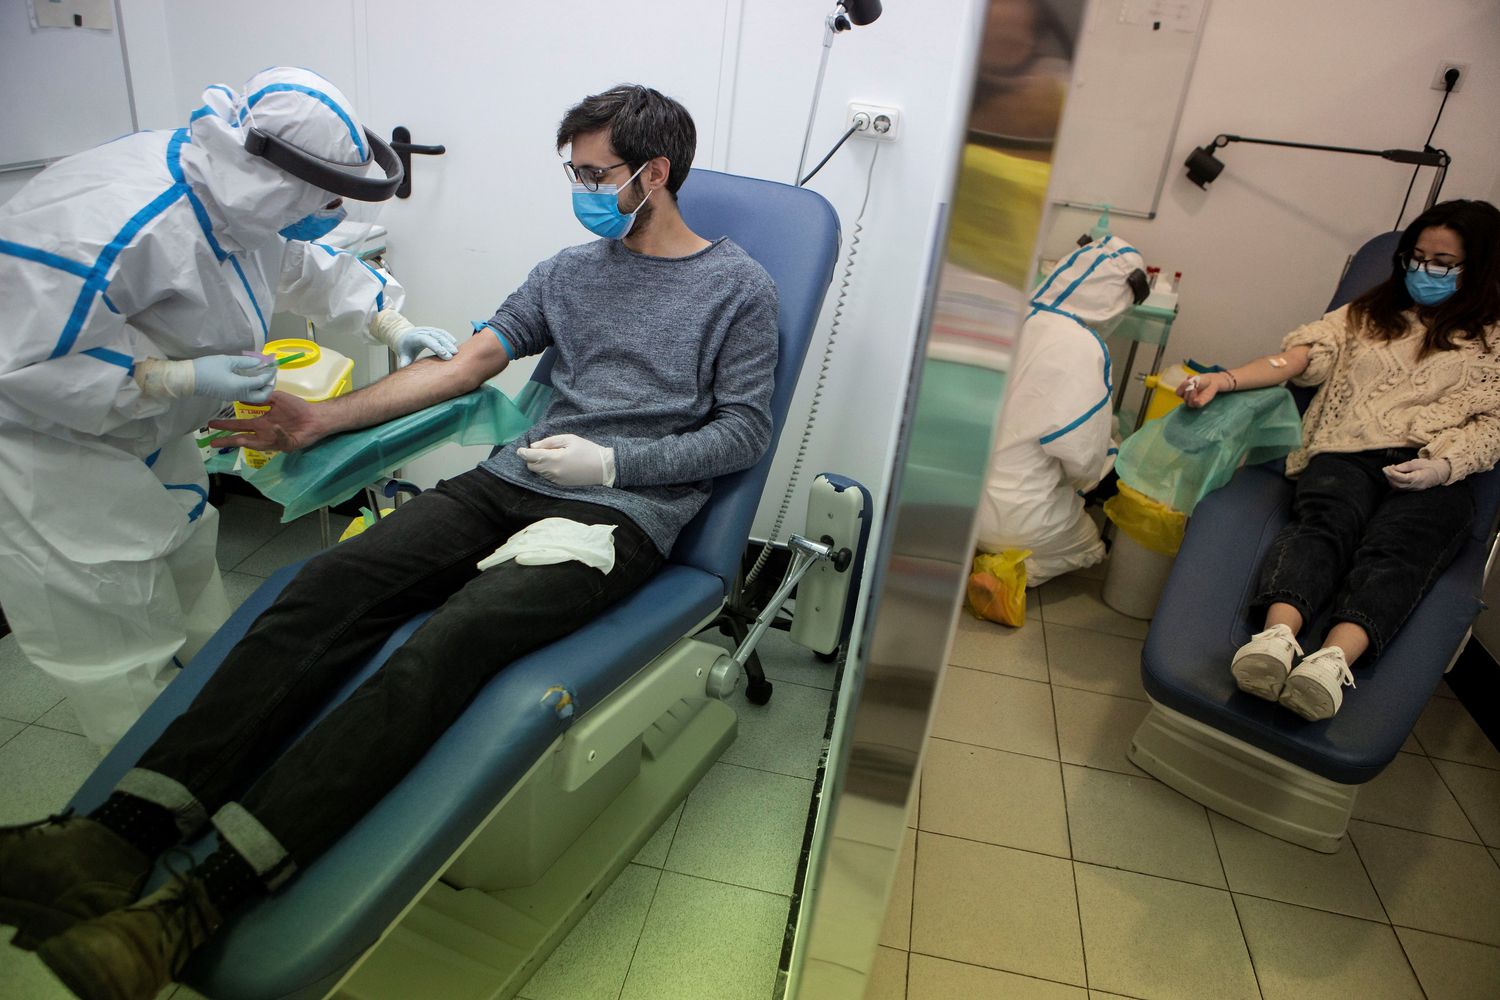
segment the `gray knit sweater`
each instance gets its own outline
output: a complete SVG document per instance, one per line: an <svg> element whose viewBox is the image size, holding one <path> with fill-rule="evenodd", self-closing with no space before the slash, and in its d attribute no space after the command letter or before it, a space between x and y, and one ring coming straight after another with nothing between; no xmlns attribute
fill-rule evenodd
<svg viewBox="0 0 1500 1000"><path fill-rule="evenodd" d="M555 394L542 419L523 437L481 464L488 472L540 494L598 503L625 513L666 555L677 535L708 498L711 478L752 466L766 450L771 434L770 404L777 353L778 310L775 286L761 266L730 240L724 238L685 258L658 258L635 253L616 240L601 240L567 249L538 265L488 322L513 357L533 355L553 346L557 357L550 377ZM530 472L515 447L563 432L574 434L615 450L615 487L559 487Z"/></svg>

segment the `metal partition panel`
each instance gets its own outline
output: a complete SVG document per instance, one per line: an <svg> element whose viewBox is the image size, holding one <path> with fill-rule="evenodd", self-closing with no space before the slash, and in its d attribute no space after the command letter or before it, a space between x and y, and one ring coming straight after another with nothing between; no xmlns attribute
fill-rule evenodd
<svg viewBox="0 0 1500 1000"><path fill-rule="evenodd" d="M934 248L927 301L916 349L884 525L870 564L873 583L865 627L849 658L835 724L787 994L805 1000L859 1000L865 993L905 832L909 807L973 553L975 512L981 497L1004 385L1035 269L1052 148L1068 83L1083 0L991 0L982 13L974 84L960 163L946 220Z"/></svg>

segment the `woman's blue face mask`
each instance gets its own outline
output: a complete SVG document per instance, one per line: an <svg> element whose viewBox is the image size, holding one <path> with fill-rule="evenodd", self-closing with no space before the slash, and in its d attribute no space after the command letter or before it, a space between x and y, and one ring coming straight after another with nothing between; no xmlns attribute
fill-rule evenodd
<svg viewBox="0 0 1500 1000"><path fill-rule="evenodd" d="M1404 276L1406 288L1414 301L1423 306L1432 306L1440 304L1452 296L1457 289L1459 278L1462 269L1461 266L1449 270L1447 274L1439 276L1428 273L1425 269L1408 269Z"/></svg>
<svg viewBox="0 0 1500 1000"><path fill-rule="evenodd" d="M637 215L649 197L649 192L633 212L626 214L619 210L618 193L621 188L629 185L644 168L644 164L622 185L601 184L596 191L590 191L582 183L573 183L572 188L572 203L575 216L586 229L598 236L608 239L623 239L631 230Z"/></svg>
<svg viewBox="0 0 1500 1000"><path fill-rule="evenodd" d="M340 224L347 215L346 209L341 205L336 207L320 209L279 230L279 234L288 240L311 241L325 236Z"/></svg>

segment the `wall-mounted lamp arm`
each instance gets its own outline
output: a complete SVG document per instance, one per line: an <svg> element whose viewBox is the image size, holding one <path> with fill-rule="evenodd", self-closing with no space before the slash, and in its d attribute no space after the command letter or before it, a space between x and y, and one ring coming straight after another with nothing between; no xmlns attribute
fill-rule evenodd
<svg viewBox="0 0 1500 1000"><path fill-rule="evenodd" d="M1227 134L1216 136L1210 148L1222 148L1232 142L1240 142L1364 155L1378 156L1391 161L1425 166L1446 167L1451 160L1445 151L1429 148L1422 150L1392 149L1379 150L1258 138Z"/></svg>

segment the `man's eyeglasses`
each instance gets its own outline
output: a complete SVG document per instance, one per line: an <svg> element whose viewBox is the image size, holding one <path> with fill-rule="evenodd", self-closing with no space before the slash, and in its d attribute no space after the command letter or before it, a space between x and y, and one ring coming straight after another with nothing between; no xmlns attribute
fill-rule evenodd
<svg viewBox="0 0 1500 1000"><path fill-rule="evenodd" d="M1398 259L1403 269L1407 271L1424 271L1428 274L1437 277L1443 277L1454 271L1462 268L1462 263L1447 264L1423 258L1416 257L1411 253L1401 255Z"/></svg>
<svg viewBox="0 0 1500 1000"><path fill-rule="evenodd" d="M609 171L627 165L627 161L621 161L612 165L601 167L589 167L577 168L570 159L562 164L566 175L571 183L581 184L589 191L597 191Z"/></svg>

